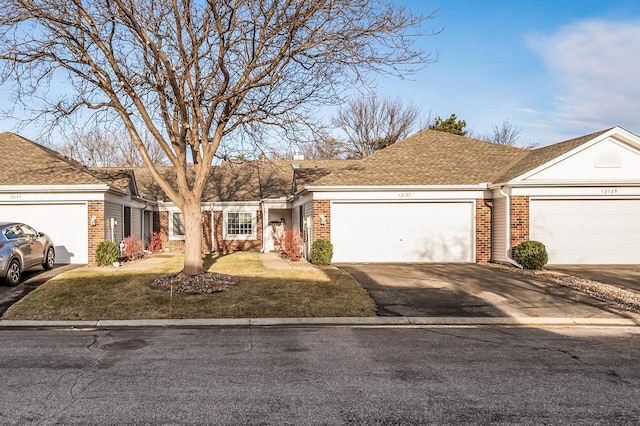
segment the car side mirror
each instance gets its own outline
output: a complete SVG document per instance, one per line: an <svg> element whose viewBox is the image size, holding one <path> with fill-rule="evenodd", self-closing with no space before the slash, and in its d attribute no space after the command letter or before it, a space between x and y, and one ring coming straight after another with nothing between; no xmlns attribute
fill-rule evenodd
<svg viewBox="0 0 640 426"><path fill-rule="evenodd" d="M46 235L42 232L38 232L38 236L40 237L44 237Z"/></svg>

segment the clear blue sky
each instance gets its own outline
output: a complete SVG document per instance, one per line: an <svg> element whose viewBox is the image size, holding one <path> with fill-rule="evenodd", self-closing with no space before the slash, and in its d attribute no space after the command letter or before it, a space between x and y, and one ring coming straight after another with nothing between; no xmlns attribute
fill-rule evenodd
<svg viewBox="0 0 640 426"><path fill-rule="evenodd" d="M520 142L544 145L618 125L640 135L640 0L397 0L398 4L405 4L413 10L427 14L434 9L439 9L435 19L425 22L424 30L444 30L438 35L421 39L420 44L426 51L439 52L438 62L423 69L410 80L378 79L377 89L380 94L397 96L412 101L422 108L425 115L448 117L452 112L467 121L467 127L476 133L483 133L505 120L522 129ZM0 121L0 131L14 130L12 123ZM27 128L20 131L25 137L34 137L38 131Z"/></svg>
<svg viewBox="0 0 640 426"><path fill-rule="evenodd" d="M522 129L520 142L545 145L617 125L640 134L640 1L630 0L398 0L413 10L426 13L439 8L436 18L425 23L425 29L444 29L439 35L423 39L420 43L425 50L439 52L438 62L423 69L409 81L380 80L378 86L382 93L412 100L427 113L448 117L452 112L467 121L467 128L482 134L505 120Z"/></svg>

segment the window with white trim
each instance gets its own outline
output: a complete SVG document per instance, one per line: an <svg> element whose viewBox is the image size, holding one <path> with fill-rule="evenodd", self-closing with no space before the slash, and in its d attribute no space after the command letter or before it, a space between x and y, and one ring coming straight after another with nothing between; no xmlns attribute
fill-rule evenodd
<svg viewBox="0 0 640 426"><path fill-rule="evenodd" d="M229 211L224 213L224 239L235 240L251 240L256 239L256 212Z"/></svg>
<svg viewBox="0 0 640 426"><path fill-rule="evenodd" d="M253 233L252 218L252 214L245 212L230 212L227 216L227 235L249 235Z"/></svg>
<svg viewBox="0 0 640 426"><path fill-rule="evenodd" d="M170 212L170 239L184 239L185 233L184 217L183 213L179 212Z"/></svg>

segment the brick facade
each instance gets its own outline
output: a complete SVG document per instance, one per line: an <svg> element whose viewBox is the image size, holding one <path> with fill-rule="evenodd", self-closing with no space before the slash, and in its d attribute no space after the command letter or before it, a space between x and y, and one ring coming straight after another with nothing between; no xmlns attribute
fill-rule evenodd
<svg viewBox="0 0 640 426"><path fill-rule="evenodd" d="M477 199L476 202L476 231L476 263L486 263L491 260L492 250L492 200Z"/></svg>
<svg viewBox="0 0 640 426"><path fill-rule="evenodd" d="M529 197L525 196L511 196L511 249L524 241L528 241L530 237L529 218Z"/></svg>
<svg viewBox="0 0 640 426"><path fill-rule="evenodd" d="M312 225L313 233L311 242L321 239L325 239L330 241L331 237L330 231L331 227L331 207L330 200L313 200L313 221ZM325 220L323 225L320 216L324 216Z"/></svg>
<svg viewBox="0 0 640 426"><path fill-rule="evenodd" d="M262 249L263 239L263 224L262 213L259 209L256 213L256 240L223 240L223 211L214 211L214 222L215 230L214 234L215 240L215 251L222 253L228 253L238 251L259 251Z"/></svg>
<svg viewBox="0 0 640 426"><path fill-rule="evenodd" d="M95 264L96 248L99 243L104 240L105 228L105 208L104 201L88 201L87 205L88 209L87 221L88 237L88 264ZM95 226L91 226L91 220L95 215Z"/></svg>

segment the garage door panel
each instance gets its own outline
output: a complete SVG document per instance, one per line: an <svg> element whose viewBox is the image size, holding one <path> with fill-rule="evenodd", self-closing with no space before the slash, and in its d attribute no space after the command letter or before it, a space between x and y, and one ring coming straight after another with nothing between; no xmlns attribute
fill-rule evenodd
<svg viewBox="0 0 640 426"><path fill-rule="evenodd" d="M530 206L530 216L531 239L541 241L547 248L550 264L633 264L640 263L640 200L601 199L599 200L532 200Z"/></svg>
<svg viewBox="0 0 640 426"><path fill-rule="evenodd" d="M26 204L0 205L0 221L12 221L28 223L38 231L48 234L53 241L56 252L56 263L64 264L69 263L88 263L88 236L87 219L88 215L87 205L83 203L60 203L58 204Z"/></svg>
<svg viewBox="0 0 640 426"><path fill-rule="evenodd" d="M472 256L471 221L472 203L333 203L331 214L331 237L334 247L334 262L470 262Z"/></svg>

